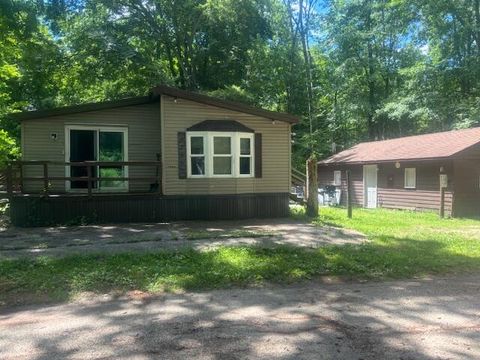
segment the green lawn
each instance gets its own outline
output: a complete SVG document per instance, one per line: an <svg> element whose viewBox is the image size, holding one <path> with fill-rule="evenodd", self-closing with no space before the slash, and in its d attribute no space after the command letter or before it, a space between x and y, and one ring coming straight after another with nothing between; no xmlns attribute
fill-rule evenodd
<svg viewBox="0 0 480 360"><path fill-rule="evenodd" d="M346 210L337 208L322 209L320 217L313 221L319 226L332 225L357 230L367 235L371 241L362 245L331 246L315 250L283 247L268 249L255 247L223 248L202 252L192 250L156 252L149 254L94 255L0 261L0 303L33 302L68 299L80 292L89 291L97 293L116 291L138 290L155 292L182 289L206 289L253 285L268 282L284 283L313 278L323 275L332 275L369 279L406 278L428 274L473 271L480 270L480 221L451 219L439 220L436 214L380 210L354 210L354 219L346 219ZM296 217L303 216L297 212Z"/></svg>

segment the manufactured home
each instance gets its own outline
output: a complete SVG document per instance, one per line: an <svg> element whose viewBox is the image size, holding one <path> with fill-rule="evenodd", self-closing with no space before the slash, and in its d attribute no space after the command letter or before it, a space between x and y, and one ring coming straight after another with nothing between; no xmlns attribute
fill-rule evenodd
<svg viewBox="0 0 480 360"><path fill-rule="evenodd" d="M291 126L299 120L295 116L256 108L240 103L222 100L165 86L152 88L148 96L121 100L14 114L21 123L22 160L12 164L9 173L9 188L12 222L17 225L61 223L80 218L101 222L134 222L191 219L228 219L252 217L272 217L288 215L291 165Z"/></svg>

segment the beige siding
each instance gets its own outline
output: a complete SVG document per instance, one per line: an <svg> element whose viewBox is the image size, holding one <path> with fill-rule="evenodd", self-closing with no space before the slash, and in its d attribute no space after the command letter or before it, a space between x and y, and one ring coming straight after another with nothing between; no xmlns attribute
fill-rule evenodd
<svg viewBox="0 0 480 360"><path fill-rule="evenodd" d="M271 122L272 120L202 104L182 99L175 101L172 97L162 96L162 123L164 135L164 193L168 195L189 194L231 194L281 192L288 192L290 187L290 124L280 121ZM263 174L262 178L245 178L231 179L227 178L207 179L178 179L178 162L177 133L185 131L189 127L201 121L227 119L235 120L262 134L262 154Z"/></svg>
<svg viewBox="0 0 480 360"><path fill-rule="evenodd" d="M102 125L111 126L116 125L128 127L128 161L155 161L157 153L161 151L161 142L159 102L150 104L138 105L88 112L50 117L23 121L22 128L23 160L36 160L65 161L65 125ZM155 169L144 167L130 167L129 176L146 177L155 176ZM129 187L131 191L148 191L150 182L131 182ZM25 170L25 176L40 176L43 170L36 166L28 166ZM64 176L66 170L61 166L52 166L49 170L49 176ZM42 185L38 182L29 182L24 184L26 191L40 190ZM64 182L58 181L53 183L53 191L61 192L65 190ZM54 141L50 138L50 133L56 133L58 138Z"/></svg>

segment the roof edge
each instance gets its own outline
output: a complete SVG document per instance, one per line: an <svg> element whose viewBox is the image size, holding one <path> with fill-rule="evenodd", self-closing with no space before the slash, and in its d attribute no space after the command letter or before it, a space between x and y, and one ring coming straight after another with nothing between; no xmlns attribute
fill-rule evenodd
<svg viewBox="0 0 480 360"><path fill-rule="evenodd" d="M431 161L451 159L455 154L448 156L435 157L421 158L403 158L383 160L371 161L362 161L350 162L346 161L330 162L325 162L329 159L322 161L317 162L317 165L329 166L346 165L357 165L378 164L382 163L401 162L414 162Z"/></svg>
<svg viewBox="0 0 480 360"><path fill-rule="evenodd" d="M238 102L220 99L197 93L183 90L163 85L159 85L151 89L153 94L160 95L165 95L184 99L212 106L219 107L231 110L250 114L274 120L284 121L293 124L300 122L300 117L294 115L262 109Z"/></svg>
<svg viewBox="0 0 480 360"><path fill-rule="evenodd" d="M100 110L121 107L145 104L155 102L158 100L159 96L151 94L147 96L124 98L124 99L108 101L89 103L55 108L43 110L26 111L22 112L8 114L7 116L13 119L20 121L55 116Z"/></svg>

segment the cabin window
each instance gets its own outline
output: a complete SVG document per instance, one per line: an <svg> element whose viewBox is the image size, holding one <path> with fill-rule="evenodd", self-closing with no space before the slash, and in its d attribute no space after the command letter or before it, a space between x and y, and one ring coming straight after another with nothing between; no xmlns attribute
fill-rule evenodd
<svg viewBox="0 0 480 360"><path fill-rule="evenodd" d="M199 177L253 177L253 158L254 154L252 133L222 132L199 132L193 131L187 133L188 175L188 177L194 178Z"/></svg>
<svg viewBox="0 0 480 360"><path fill-rule="evenodd" d="M338 186L342 185L341 184L341 171L337 170L339 171L334 171L334 176L333 185Z"/></svg>
<svg viewBox="0 0 480 360"><path fill-rule="evenodd" d="M404 188L409 189L415 189L416 187L416 168L405 168L405 179Z"/></svg>

